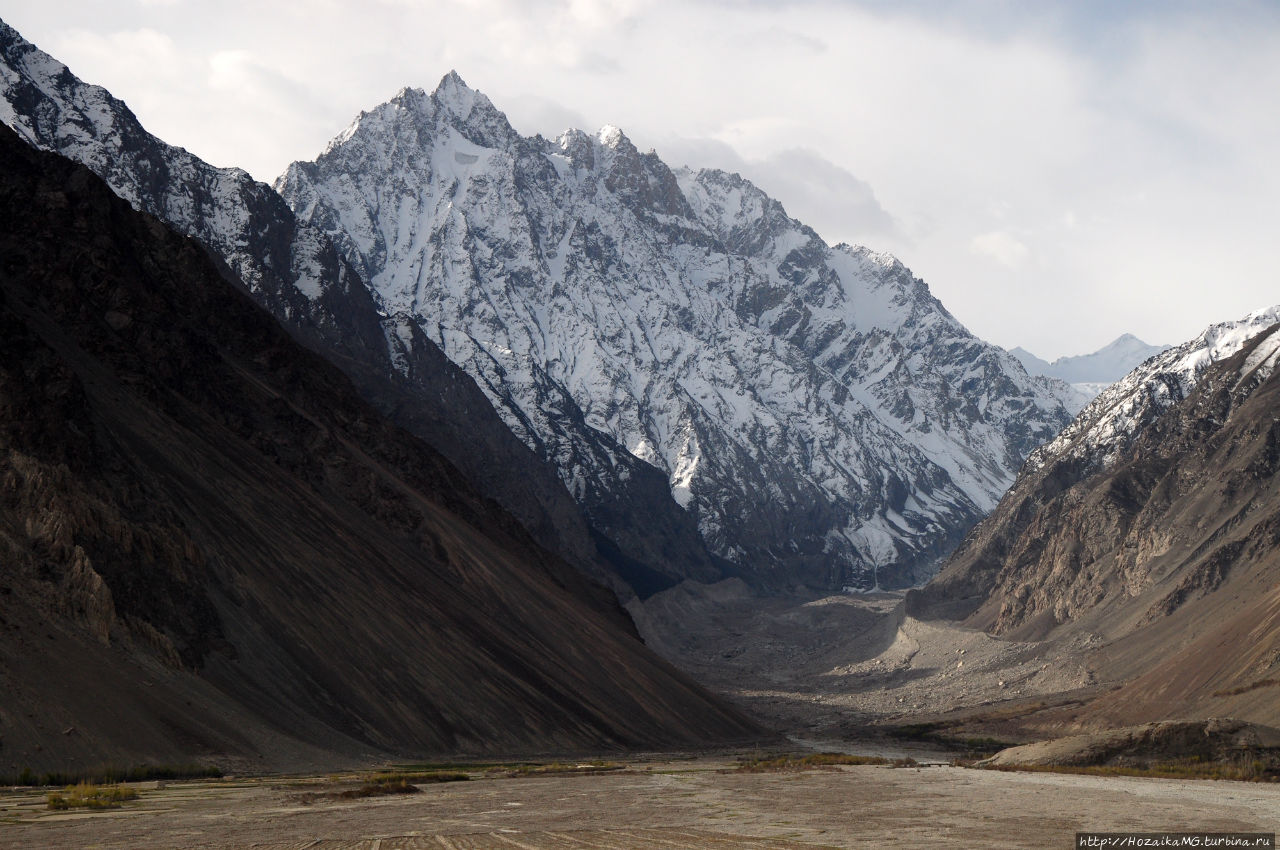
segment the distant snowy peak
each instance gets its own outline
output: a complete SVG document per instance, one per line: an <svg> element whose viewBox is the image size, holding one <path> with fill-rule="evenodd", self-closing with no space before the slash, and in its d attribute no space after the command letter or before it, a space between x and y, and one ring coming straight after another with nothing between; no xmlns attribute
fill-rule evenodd
<svg viewBox="0 0 1280 850"><path fill-rule="evenodd" d="M1131 334L1126 333L1102 348L1090 354L1061 357L1050 363L1022 348L1011 349L1010 353L1017 357L1030 373L1058 378L1072 384L1083 385L1110 384L1120 379L1146 360L1167 350L1170 346L1150 345Z"/></svg>
<svg viewBox="0 0 1280 850"><path fill-rule="evenodd" d="M1022 347L1016 347L1012 349L1009 349L1009 353L1018 359L1023 365L1029 374L1042 375L1047 375L1052 368L1052 364Z"/></svg>
<svg viewBox="0 0 1280 850"><path fill-rule="evenodd" d="M1028 461L1036 468L1064 458L1075 458L1099 469L1108 466L1117 455L1130 445L1134 438L1165 409L1185 398L1208 367L1235 354L1250 339L1280 321L1279 305L1257 310L1238 320L1212 324L1192 340L1148 359L1127 375L1104 390L1058 437L1035 452ZM1255 363L1252 358L1245 369L1260 367L1265 371L1275 366L1269 354ZM1272 350L1264 344L1259 350Z"/></svg>
<svg viewBox="0 0 1280 850"><path fill-rule="evenodd" d="M617 127L568 131L555 140L520 137L484 96L450 73L431 94L412 88L358 117L313 163L294 163L275 184L303 222L322 229L372 285L387 310L411 323L472 374L516 433L560 470L563 480L596 518L608 515L608 469L636 459L659 470L714 552L761 580L837 587L917 580L1004 491L1026 454L1069 421L1066 384L1029 376L1013 357L971 335L897 259L862 248L828 245L765 193L735 173L670 169L654 152L642 153Z"/></svg>

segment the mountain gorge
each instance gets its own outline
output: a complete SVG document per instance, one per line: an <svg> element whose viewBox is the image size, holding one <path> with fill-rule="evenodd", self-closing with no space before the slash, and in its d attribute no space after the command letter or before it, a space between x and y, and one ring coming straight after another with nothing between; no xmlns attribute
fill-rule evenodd
<svg viewBox="0 0 1280 850"><path fill-rule="evenodd" d="M135 211L85 168L28 146L0 127L0 543L4 564L0 597L0 675L5 683L0 725L4 764L59 771L69 764L184 763L196 757L262 770L400 754L564 751L681 746L756 737L760 731L647 651L612 598L534 542L515 519L475 490L445 458L371 409L336 368L300 346L224 277L200 244Z"/></svg>
<svg viewBox="0 0 1280 850"><path fill-rule="evenodd" d="M972 336L897 259L862 248L828 245L759 189L733 173L671 169L653 153L641 153L617 127L591 135L571 130L555 141L520 136L488 99L450 73L432 94L412 88L356 119L313 163L294 163L276 185L302 223L320 229L372 287L394 334L427 336L475 379L513 431L556 469L593 522L608 528L612 482L658 472L715 555L758 586L900 587L928 576L937 562L998 499L1029 452L1069 422L1074 394L1061 382L1029 376L1013 356Z"/></svg>

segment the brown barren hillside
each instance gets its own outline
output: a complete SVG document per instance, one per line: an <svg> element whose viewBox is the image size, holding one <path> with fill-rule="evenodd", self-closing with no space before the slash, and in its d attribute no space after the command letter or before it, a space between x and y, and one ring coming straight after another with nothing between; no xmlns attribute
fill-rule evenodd
<svg viewBox="0 0 1280 850"><path fill-rule="evenodd" d="M1252 338L1235 356L1207 368L1190 394L1145 425L1130 445L1100 470L1083 473L1080 458L1067 455L1027 468L993 515L980 525L932 583L908 598L907 611L916 616L964 619L964 624L1015 640L1088 638L1102 680L1121 684L1071 718L1092 725L1122 725L1165 719L1230 716L1274 726L1280 724L1280 437L1280 374L1275 373L1280 331L1274 327Z"/></svg>
<svg viewBox="0 0 1280 850"><path fill-rule="evenodd" d="M221 276L201 246L117 199L92 173L54 155L36 152L0 127L0 693L0 772L203 759L277 768L391 754L518 752L698 746L760 737L761 731L647 651L608 594L535 545L512 517L476 493L446 460L362 403L340 372L300 346Z"/></svg>

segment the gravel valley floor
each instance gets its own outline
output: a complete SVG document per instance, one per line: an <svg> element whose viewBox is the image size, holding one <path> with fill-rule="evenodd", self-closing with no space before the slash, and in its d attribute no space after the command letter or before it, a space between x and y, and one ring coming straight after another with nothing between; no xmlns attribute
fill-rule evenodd
<svg viewBox="0 0 1280 850"><path fill-rule="evenodd" d="M732 580L715 586L681 586L632 608L642 632L656 649L757 717L787 732L796 748L913 759L919 766L843 765L797 772L735 772L738 760L764 753L725 752L694 757L631 757L609 772L518 777L472 766L471 781L424 785L418 794L342 800L335 793L356 784L356 774L139 784L140 798L115 810L91 813L50 812L40 791L0 791L0 847L217 848L406 850L410 848L613 848L617 850L700 848L890 847L1027 848L1071 846L1076 831L1275 831L1280 821L1280 785L1203 780L1178 780L991 771L949 765L955 755L934 738L905 736L902 730L929 723L948 731L1018 740L1044 709L1068 717L1071 700L1108 687L1094 676L1095 648L1086 634L1056 645L1010 643L946 625L903 618L896 594L760 600Z"/></svg>
<svg viewBox="0 0 1280 850"><path fill-rule="evenodd" d="M625 769L603 774L494 778L427 786L418 794L376 799L308 801L307 792L338 780L272 779L179 783L152 790L144 785L139 800L115 811L86 814L55 813L45 809L43 796L29 791L0 794L0 847L201 848L294 848L384 850L396 848L685 848L898 847L1017 848L1070 846L1076 830L1274 831L1280 818L1280 787L1232 782L1135 779L984 771L944 766L917 768L858 766L790 773L725 773L731 759L706 757L695 760L631 761Z"/></svg>

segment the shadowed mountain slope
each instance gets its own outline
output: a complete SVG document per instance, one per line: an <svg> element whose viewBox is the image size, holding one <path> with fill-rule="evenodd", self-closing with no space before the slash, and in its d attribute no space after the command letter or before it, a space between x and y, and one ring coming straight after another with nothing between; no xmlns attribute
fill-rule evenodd
<svg viewBox="0 0 1280 850"><path fill-rule="evenodd" d="M627 629L625 616L574 570L536 545L511 515L477 493L446 459L366 405L338 370L294 342L273 319L225 281L200 244L131 209L85 168L31 148L0 127L0 655L2 764L50 769L105 763L243 758L274 768L383 754L559 751L627 747L687 747L759 736L759 730L652 655Z"/></svg>
<svg viewBox="0 0 1280 850"><path fill-rule="evenodd" d="M495 499L520 520L540 544L626 595L622 582L643 595L689 577L707 579L719 572L691 520L671 499L662 476L615 447L622 471L600 505L597 520L589 524L552 467L537 458L505 425L476 384L421 331L383 313L365 281L334 248L325 232L300 222L276 191L237 168L217 168L147 132L126 104L101 87L84 82L0 20L0 119L33 146L62 154L91 168L123 199L205 244L221 268L298 339L342 368L367 400L448 457L485 494ZM563 400L568 419L575 415L572 400Z"/></svg>

